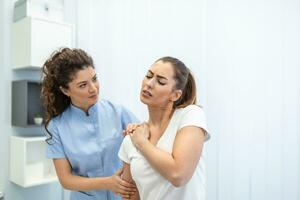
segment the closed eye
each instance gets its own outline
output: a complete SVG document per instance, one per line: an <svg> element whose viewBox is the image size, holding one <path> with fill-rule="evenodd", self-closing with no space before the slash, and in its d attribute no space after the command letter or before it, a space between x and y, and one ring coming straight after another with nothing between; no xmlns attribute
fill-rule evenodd
<svg viewBox="0 0 300 200"><path fill-rule="evenodd" d="M165 85L167 84L163 82L158 79L158 83L161 85Z"/></svg>

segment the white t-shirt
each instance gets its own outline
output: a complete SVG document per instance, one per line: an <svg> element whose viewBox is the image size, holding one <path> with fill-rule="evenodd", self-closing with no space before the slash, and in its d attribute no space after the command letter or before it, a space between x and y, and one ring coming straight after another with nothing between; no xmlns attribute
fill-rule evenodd
<svg viewBox="0 0 300 200"><path fill-rule="evenodd" d="M168 180L161 176L158 172L154 170L148 162L132 143L129 134L124 139L119 151L119 158L130 165L132 177L136 184L138 189L141 200L205 200L205 187L206 183L205 178L205 169L203 155L201 156L194 173L192 177L187 184L181 187L174 187ZM206 140L210 139L207 129L205 115L201 107L194 105L190 105L184 108L176 109L165 131L157 143L157 147L167 152L172 153L173 146L176 134L182 128L186 126L195 126L200 127L206 131Z"/></svg>

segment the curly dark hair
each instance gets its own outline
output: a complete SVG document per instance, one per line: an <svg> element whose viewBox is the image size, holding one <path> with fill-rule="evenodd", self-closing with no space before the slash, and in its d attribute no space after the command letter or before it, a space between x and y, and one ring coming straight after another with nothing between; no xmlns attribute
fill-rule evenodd
<svg viewBox="0 0 300 200"><path fill-rule="evenodd" d="M57 116L61 114L70 104L70 98L62 93L60 87L67 89L69 88L69 84L73 79L76 73L80 70L90 67L94 68L93 60L86 52L80 49L62 48L52 53L52 55L47 59L42 68L43 75L42 88L42 93L41 95L46 114L45 125L45 129L50 136L46 141L51 140L52 136L51 132L47 128L52 118Z"/></svg>

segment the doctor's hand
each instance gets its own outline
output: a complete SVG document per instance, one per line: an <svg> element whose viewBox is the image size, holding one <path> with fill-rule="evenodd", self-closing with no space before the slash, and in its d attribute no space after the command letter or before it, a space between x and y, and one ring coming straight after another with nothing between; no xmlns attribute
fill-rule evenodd
<svg viewBox="0 0 300 200"><path fill-rule="evenodd" d="M137 191L135 185L131 183L127 182L123 180L122 181L121 175L123 172L122 168L121 170L120 168L115 174L110 177L109 178L109 190L110 190L115 193L115 194L120 196L125 199L129 199L131 195L132 195Z"/></svg>
<svg viewBox="0 0 300 200"><path fill-rule="evenodd" d="M141 124L133 123L129 123L127 126L126 130L123 130L123 136L129 135L130 133L134 133L132 132Z"/></svg>
<svg viewBox="0 0 300 200"><path fill-rule="evenodd" d="M150 132L148 123L144 123L136 127L134 131L131 133L130 134L131 140L134 145L137 149L141 149L140 148L143 144L149 140L150 136Z"/></svg>

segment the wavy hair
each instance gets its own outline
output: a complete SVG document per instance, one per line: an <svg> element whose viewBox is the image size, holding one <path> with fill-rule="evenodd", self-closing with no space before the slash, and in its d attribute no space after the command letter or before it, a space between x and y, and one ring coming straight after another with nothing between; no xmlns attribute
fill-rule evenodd
<svg viewBox="0 0 300 200"><path fill-rule="evenodd" d="M52 55L47 59L42 68L43 75L42 80L42 90L41 95L46 115L45 124L45 129L50 136L46 141L51 140L52 136L51 132L48 130L48 126L51 119L59 115L69 106L71 101L69 97L63 94L60 88L61 87L65 89L69 89L69 84L73 79L78 71L86 68L90 67L94 68L93 60L86 52L80 49L62 48L52 53Z"/></svg>

